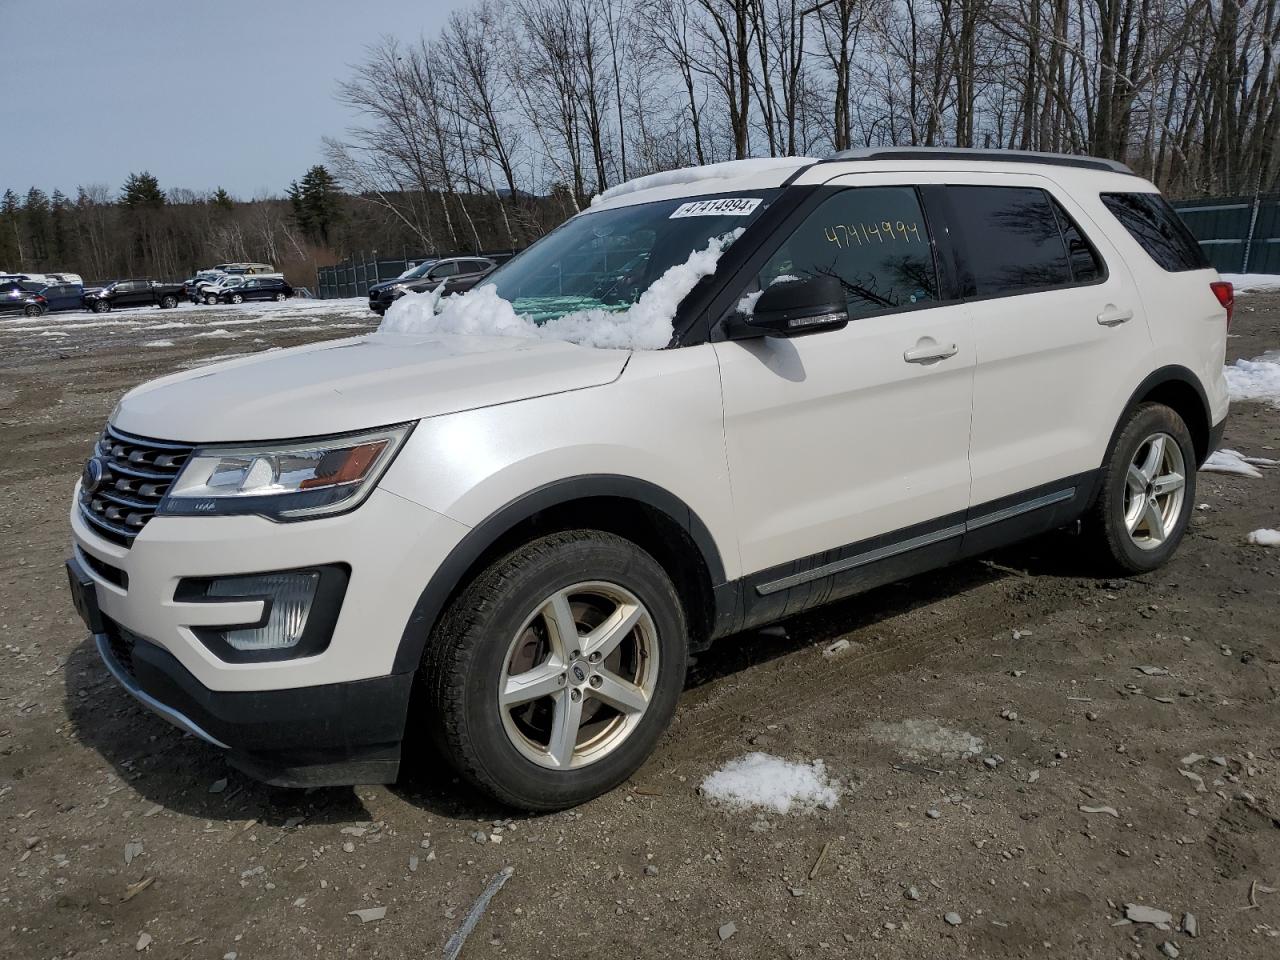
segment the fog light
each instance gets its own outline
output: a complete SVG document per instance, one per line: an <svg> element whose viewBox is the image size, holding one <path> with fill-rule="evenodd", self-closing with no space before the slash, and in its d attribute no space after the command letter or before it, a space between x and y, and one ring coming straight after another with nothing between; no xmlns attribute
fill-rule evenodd
<svg viewBox="0 0 1280 960"><path fill-rule="evenodd" d="M221 631L226 642L236 650L247 651L279 650L295 646L303 636L320 577L319 571L300 571L296 572L214 579L208 583L205 596L210 600L217 598L246 600L262 598L264 602L264 623Z"/></svg>
<svg viewBox="0 0 1280 960"><path fill-rule="evenodd" d="M218 626L211 625L191 626L191 632L220 659L229 662L257 662L314 656L323 652L331 640L349 581L350 569L346 564L329 564L308 568L204 578L182 578L175 591L174 600L180 604L222 605L227 603L262 601L262 611L256 623L236 622L230 615Z"/></svg>

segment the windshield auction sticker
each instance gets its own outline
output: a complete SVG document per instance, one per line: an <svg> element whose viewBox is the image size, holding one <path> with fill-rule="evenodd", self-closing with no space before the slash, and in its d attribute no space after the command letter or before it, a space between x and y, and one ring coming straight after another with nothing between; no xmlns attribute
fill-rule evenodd
<svg viewBox="0 0 1280 960"><path fill-rule="evenodd" d="M761 202L761 198L719 198L688 202L680 205L670 214L669 219L703 216L747 216L754 212Z"/></svg>

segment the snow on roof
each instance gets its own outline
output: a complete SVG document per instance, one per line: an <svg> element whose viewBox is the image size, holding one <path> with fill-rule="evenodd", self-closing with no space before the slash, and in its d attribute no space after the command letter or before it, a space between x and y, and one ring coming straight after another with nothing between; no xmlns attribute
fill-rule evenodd
<svg viewBox="0 0 1280 960"><path fill-rule="evenodd" d="M630 180L606 190L592 199L592 206L612 199L652 188L689 184L703 181L729 179L774 171L795 170L817 162L815 158L801 157L779 157L736 160L659 172Z"/></svg>

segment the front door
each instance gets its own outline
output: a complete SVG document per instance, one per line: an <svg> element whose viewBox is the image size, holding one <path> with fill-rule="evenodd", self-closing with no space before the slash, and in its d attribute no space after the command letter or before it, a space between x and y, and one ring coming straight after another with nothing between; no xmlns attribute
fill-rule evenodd
<svg viewBox="0 0 1280 960"><path fill-rule="evenodd" d="M737 309L750 311L754 292L781 278L838 276L846 290L851 322L844 329L805 336L716 343L722 381L726 445L749 611L763 602L772 617L870 584L858 582L911 553L943 562L957 552L970 492L968 455L975 348L968 307L946 299L938 278L934 248L917 189L909 185L879 183L865 176L823 187L829 193L782 244L745 291Z"/></svg>

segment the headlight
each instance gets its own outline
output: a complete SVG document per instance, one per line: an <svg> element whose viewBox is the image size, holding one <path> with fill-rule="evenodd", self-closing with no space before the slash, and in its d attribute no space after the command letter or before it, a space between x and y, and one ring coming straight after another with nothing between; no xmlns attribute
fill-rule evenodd
<svg viewBox="0 0 1280 960"><path fill-rule="evenodd" d="M409 433L413 425L403 424L370 432L279 444L251 446L211 446L195 448L157 509L160 515L203 515L256 514L275 520L292 520L352 510L367 497Z"/></svg>

